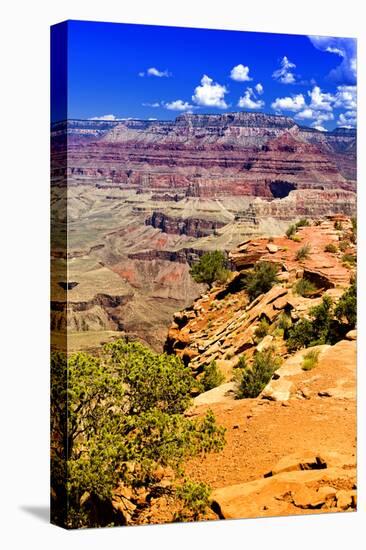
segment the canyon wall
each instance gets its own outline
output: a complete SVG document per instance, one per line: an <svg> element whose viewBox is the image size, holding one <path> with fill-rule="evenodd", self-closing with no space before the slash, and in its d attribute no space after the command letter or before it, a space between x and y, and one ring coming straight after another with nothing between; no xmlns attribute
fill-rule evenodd
<svg viewBox="0 0 366 550"><path fill-rule="evenodd" d="M189 268L206 251L219 249L227 253L249 237L275 236L284 232L289 224L303 217L316 220L336 214L352 216L356 213L356 135L354 130L338 129L332 132L323 132L300 126L291 117L241 112L216 115L182 114L172 121L121 120L117 121L72 120L58 122L52 125L52 209L60 219L60 200L67 200L67 219L61 219L59 242L64 243L67 220L67 251L53 245L53 258L60 261L59 275L55 274L53 298L53 325L55 329L68 328L76 338L75 348L81 345L80 333L89 334L83 341L96 345L119 332L142 340L157 349L162 348L173 313L196 298L202 289L190 277ZM67 285L64 266L66 258L70 280L78 284L67 288L67 305L60 285ZM67 197L63 191L67 183Z"/></svg>

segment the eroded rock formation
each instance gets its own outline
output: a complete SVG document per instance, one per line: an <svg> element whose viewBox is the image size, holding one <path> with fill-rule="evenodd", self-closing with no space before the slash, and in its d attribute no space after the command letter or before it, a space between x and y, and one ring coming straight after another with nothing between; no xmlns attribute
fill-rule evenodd
<svg viewBox="0 0 366 550"><path fill-rule="evenodd" d="M92 271L101 275L91 296L81 302L91 303L104 294L112 298L129 296L124 305L113 309L113 318L98 311L90 317L75 306L72 310L72 326L77 330L115 330L120 326L158 348L162 346L172 313L197 297L198 288L189 277L189 266L208 250L230 251L246 238L281 235L288 224L304 217L314 220L335 214L354 215L356 208L355 182L356 174L356 136L354 131L341 129L331 132L323 132L299 126L289 117L242 112L217 115L182 114L173 121L73 121L54 123L52 134L53 210L58 211L63 187L67 183L67 219L60 220L63 232L68 227L67 251L53 247L53 257L73 260L80 292L88 283ZM65 326L59 309L55 326ZM70 289L70 296L77 296L78 288ZM118 274L119 281L112 277L113 273Z"/></svg>
<svg viewBox="0 0 366 550"><path fill-rule="evenodd" d="M241 244L230 255L237 270L225 284L218 284L204 294L188 308L176 313L168 335L166 350L182 358L200 381L205 367L214 361L225 378L220 385L197 396L188 414L193 417L204 413L209 407L226 430L227 445L220 455L189 461L186 470L193 479L211 484L213 491L211 498L212 511L221 519L348 511L354 511L357 505L356 486L356 331L352 330L339 336L336 342L288 351L281 323L285 317L290 324L308 316L311 309L320 304L324 296L329 296L335 304L349 286L356 271L348 259L355 254L350 220L342 215L322 222L299 228L294 239L283 237L251 239ZM270 349L283 361L257 397L238 399L236 376L239 358L245 356L248 369L255 354ZM250 301L242 284L246 271L262 260L277 265L279 281L267 292ZM304 277L314 283L311 294L305 298L297 293L296 284ZM306 244L311 244L309 256L298 259L298 250ZM312 368L304 368L310 350L317 359ZM266 334L257 331L263 321L266 327ZM348 246L345 260L345 242Z"/></svg>

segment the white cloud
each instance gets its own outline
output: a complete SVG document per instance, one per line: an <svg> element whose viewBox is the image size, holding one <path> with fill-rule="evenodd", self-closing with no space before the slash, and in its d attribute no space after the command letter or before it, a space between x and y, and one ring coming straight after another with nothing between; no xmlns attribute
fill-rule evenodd
<svg viewBox="0 0 366 550"><path fill-rule="evenodd" d="M323 132L327 132L327 129L320 125L318 125L315 123L311 126L314 128L318 130Z"/></svg>
<svg viewBox="0 0 366 550"><path fill-rule="evenodd" d="M333 113L329 112L314 112L313 115L314 120L311 126L317 129L321 129L323 131L327 130L323 127L323 123L334 119L334 117Z"/></svg>
<svg viewBox="0 0 366 550"><path fill-rule="evenodd" d="M353 128L356 126L357 122L357 116L356 111L346 111L345 113L341 113L339 116L337 123L338 126L349 128Z"/></svg>
<svg viewBox="0 0 366 550"><path fill-rule="evenodd" d="M357 79L357 44L356 39L350 38L343 38L319 36L309 36L310 41L318 50L336 55L343 60L329 73L329 77L334 80L346 84L355 84Z"/></svg>
<svg viewBox="0 0 366 550"><path fill-rule="evenodd" d="M264 105L265 104L263 100L257 99L256 95L251 87L247 88L243 96L239 98L238 105L239 107L249 109L261 109Z"/></svg>
<svg viewBox="0 0 366 550"><path fill-rule="evenodd" d="M311 108L306 107L303 111L301 111L295 115L295 118L300 120L311 119L314 117L314 113Z"/></svg>
<svg viewBox="0 0 366 550"><path fill-rule="evenodd" d="M287 58L285 55L280 62L280 68L273 72L272 77L277 80L284 84L293 84L296 80L295 75L291 69L295 69L296 65Z"/></svg>
<svg viewBox="0 0 366 550"><path fill-rule="evenodd" d="M315 86L307 92L309 100L305 101L304 95L300 94L291 97L277 98L271 105L274 110L279 111L292 111L296 113L294 118L300 121L305 120L312 121L311 126L318 129L325 130L323 123L334 120L334 109L344 109L344 112L339 115L337 125L345 127L356 127L356 108L357 104L356 91L356 86L346 85L339 85L335 94L323 92L319 86Z"/></svg>
<svg viewBox="0 0 366 550"><path fill-rule="evenodd" d="M170 74L167 70L161 71L154 67L150 67L152 68L148 68L147 73L148 76L165 77L171 76L170 75Z"/></svg>
<svg viewBox="0 0 366 550"><path fill-rule="evenodd" d="M204 74L201 80L201 84L195 88L195 92L191 99L199 106L217 107L225 110L228 106L225 101L224 97L227 92L226 86L213 82L213 79Z"/></svg>
<svg viewBox="0 0 366 550"><path fill-rule="evenodd" d="M320 122L319 123L333 120L334 118L333 112L314 112L314 117L316 120L316 122Z"/></svg>
<svg viewBox="0 0 366 550"><path fill-rule="evenodd" d="M314 86L312 90L308 92L308 95L311 99L310 108L311 108L317 111L332 111L332 104L336 98L332 94L328 93L323 93L319 86Z"/></svg>
<svg viewBox="0 0 366 550"><path fill-rule="evenodd" d="M179 99L169 102L165 102L163 106L169 110L182 111L191 111L194 107L194 106L185 101Z"/></svg>
<svg viewBox="0 0 366 550"><path fill-rule="evenodd" d="M144 71L139 72L138 75L141 77L147 76L164 77L169 77L172 75L166 70L162 71L158 69L155 67L151 67L147 69L146 72Z"/></svg>
<svg viewBox="0 0 366 550"><path fill-rule="evenodd" d="M334 106L337 107L343 108L347 110L356 110L357 106L357 91L356 86L342 85L337 87L337 92L335 98L335 102Z"/></svg>
<svg viewBox="0 0 366 550"><path fill-rule="evenodd" d="M263 85L261 83L257 83L255 87L255 89L259 95L262 95L264 91Z"/></svg>
<svg viewBox="0 0 366 550"><path fill-rule="evenodd" d="M303 94L299 94L289 97L277 98L271 105L272 109L279 111L290 111L295 112L300 111L305 108L305 99Z"/></svg>
<svg viewBox="0 0 366 550"><path fill-rule="evenodd" d="M230 75L231 78L236 81L251 81L252 79L249 75L249 67L242 64L238 64L232 68Z"/></svg>
<svg viewBox="0 0 366 550"><path fill-rule="evenodd" d="M146 107L150 107L155 108L160 107L160 102L155 102L149 103L151 102L146 102L141 104Z"/></svg>
<svg viewBox="0 0 366 550"><path fill-rule="evenodd" d="M103 121L103 120L107 121L111 121L118 120L118 119L115 115L111 114L107 114L105 115L94 117L89 118L88 120L99 120Z"/></svg>

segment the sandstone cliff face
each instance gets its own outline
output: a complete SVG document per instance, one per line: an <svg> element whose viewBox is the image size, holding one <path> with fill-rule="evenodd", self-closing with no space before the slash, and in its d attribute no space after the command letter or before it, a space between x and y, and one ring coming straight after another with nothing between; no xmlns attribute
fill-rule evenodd
<svg viewBox="0 0 366 550"><path fill-rule="evenodd" d="M342 215L353 216L356 212L356 195L351 191L338 189L332 190L310 189L303 189L301 190L291 191L287 197L270 201L266 201L258 197L251 204L248 208L236 214L236 220L252 220L252 223L259 223L260 219L271 218L278 220L293 220L298 217L303 217L311 219L321 218L338 214Z"/></svg>
<svg viewBox="0 0 366 550"><path fill-rule="evenodd" d="M217 229L226 225L223 222L191 218L186 218L186 219L171 217L161 212L154 212L151 217L149 217L145 220L146 225L150 225L155 228L160 230L165 233L184 235L198 238L214 234Z"/></svg>

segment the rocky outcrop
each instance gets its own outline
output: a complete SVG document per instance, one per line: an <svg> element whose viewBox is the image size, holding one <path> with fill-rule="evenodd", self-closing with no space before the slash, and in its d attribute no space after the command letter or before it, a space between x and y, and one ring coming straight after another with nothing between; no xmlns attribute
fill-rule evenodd
<svg viewBox="0 0 366 550"><path fill-rule="evenodd" d="M189 308L176 314L169 330L165 346L168 352L177 354L199 374L204 366L214 360L229 377L239 355L244 352L252 354L258 349L255 332L259 322L264 318L271 324L275 323L284 313L296 320L313 307L319 304L325 292L336 302L348 286L355 269L343 262L343 255L341 251L330 253L324 250L329 243L335 243L350 237L351 221L343 217L342 229L334 230L335 218L318 223L299 228L295 240L286 237L262 238L246 241L228 255L236 271L231 277L230 281L223 286L219 285L203 295ZM279 283L269 291L250 303L242 284L245 277L245 271L261 261L270 262L277 266ZM303 297L297 294L294 286L299 279L303 277L312 282L316 290L310 297ZM278 351L286 353L283 340L275 336L271 341ZM302 259L297 259L297 255L304 245L310 245L308 256Z"/></svg>
<svg viewBox="0 0 366 550"><path fill-rule="evenodd" d="M351 223L349 219L343 216L332 216L316 225L312 224L308 227L300 227L297 231L295 240L285 237L273 237L270 244L275 246L276 250L271 252L268 248L269 239L261 238L244 242L231 252L229 256L234 265L238 270L250 267L259 261L268 261L276 263L284 267L285 271L294 272L301 267L308 279L313 279L320 286L330 288L339 284L345 285L349 284L350 268L344 265L342 260L343 254L338 247L340 241L349 241L351 237ZM296 256L298 252L305 244L310 246L308 257L299 262ZM336 248L337 252L332 254L326 251L325 247L332 243ZM342 230L335 230L335 224L338 220L342 227ZM355 253L355 245L350 244L353 250Z"/></svg>
<svg viewBox="0 0 366 550"><path fill-rule="evenodd" d="M262 220L269 217L274 219L290 221L300 217L315 219L339 214L349 216L355 215L357 207L356 204L356 196L354 192L341 189L326 190L314 189L302 189L289 192L288 196L270 201L257 197L246 210L236 213L236 220L240 221L245 220L249 220L253 224L258 223Z"/></svg>
<svg viewBox="0 0 366 550"><path fill-rule="evenodd" d="M152 249L145 251L128 254L128 258L132 260L137 260L148 261L159 260L191 265L199 260L200 256L204 255L204 250L195 249L191 248L183 248L177 251L166 250Z"/></svg>
<svg viewBox="0 0 366 550"><path fill-rule="evenodd" d="M275 467L275 471L280 469L279 473L250 482L217 489L212 495L212 507L221 519L233 519L324 512L355 511L357 505L355 486L355 465L353 460L350 465L352 469L345 469L343 461L340 466L336 460L337 467L330 465L320 457L300 458L290 457L285 459L288 465L284 472L281 466Z"/></svg>
<svg viewBox="0 0 366 550"><path fill-rule="evenodd" d="M151 216L146 219L145 223L165 233L183 235L198 238L216 233L217 229L223 227L225 223L203 219L187 218L185 219L168 216L161 212L154 212Z"/></svg>

